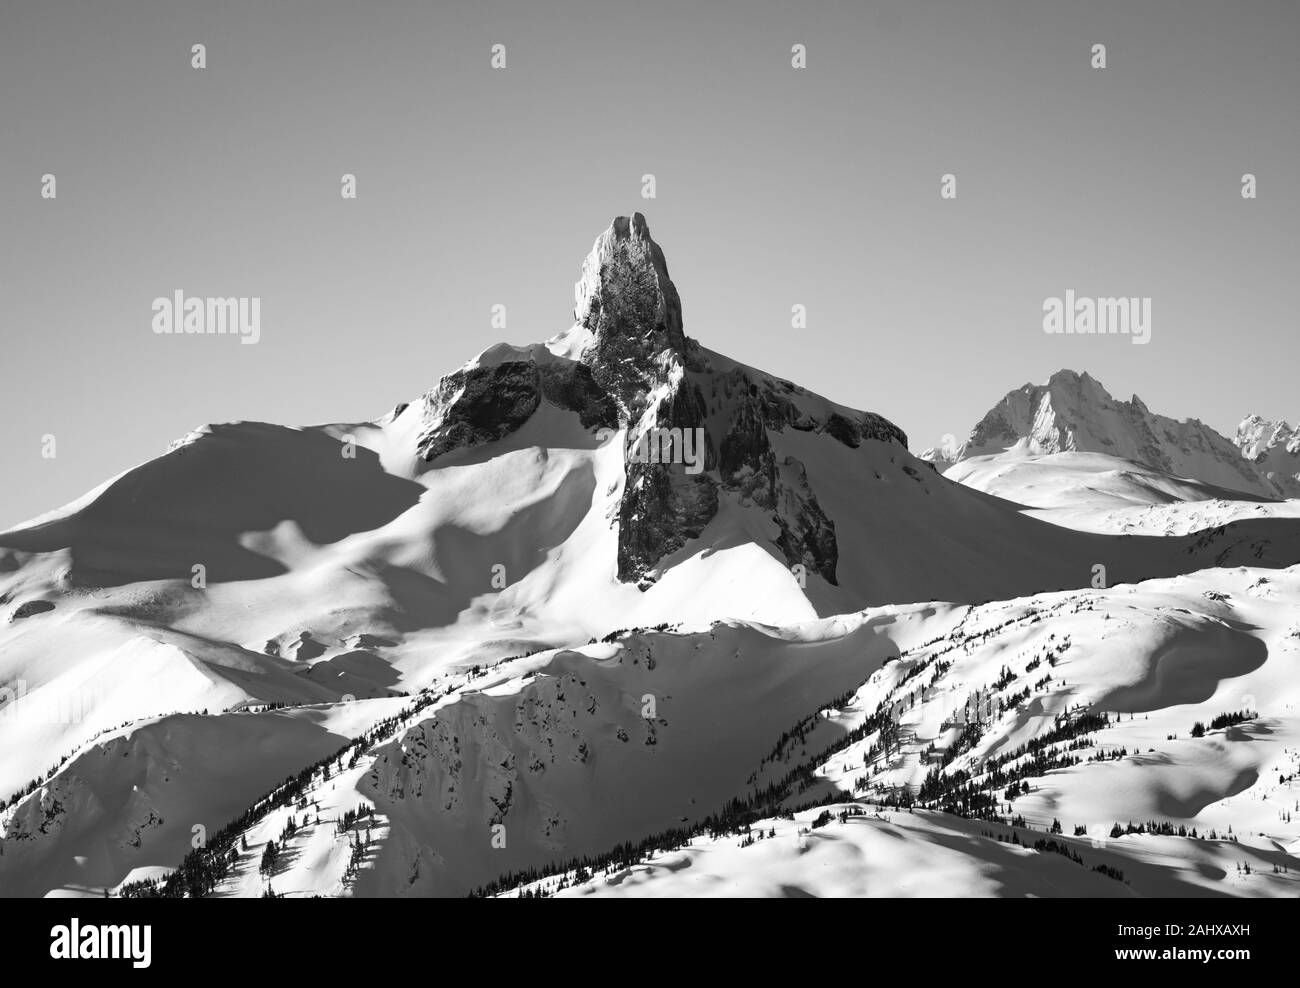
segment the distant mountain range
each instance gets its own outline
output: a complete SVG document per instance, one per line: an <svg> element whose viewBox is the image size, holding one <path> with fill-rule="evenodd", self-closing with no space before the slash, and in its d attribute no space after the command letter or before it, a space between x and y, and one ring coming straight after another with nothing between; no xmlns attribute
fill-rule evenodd
<svg viewBox="0 0 1300 988"><path fill-rule="evenodd" d="M1136 394L1128 401L1117 400L1089 374L1061 369L1042 385L1027 384L1004 395L963 439L930 448L919 454L942 471L963 460L1007 454L1014 457L1037 456L1068 452L1104 454L1144 465L1174 478L1194 480L1227 490L1274 498L1300 497L1300 435L1284 422L1274 424L1253 415L1242 422L1233 441L1198 420L1179 420L1151 412Z"/></svg>

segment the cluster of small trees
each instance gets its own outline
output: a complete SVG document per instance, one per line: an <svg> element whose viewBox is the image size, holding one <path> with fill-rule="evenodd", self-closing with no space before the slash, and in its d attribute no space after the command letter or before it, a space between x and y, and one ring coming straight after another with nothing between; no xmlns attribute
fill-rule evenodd
<svg viewBox="0 0 1300 988"><path fill-rule="evenodd" d="M354 831L351 837L350 844L351 848L348 863L345 870L345 880L355 876L371 844L371 833L368 827L364 832Z"/></svg>
<svg viewBox="0 0 1300 988"><path fill-rule="evenodd" d="M1123 871L1117 868L1104 864L1100 864L1093 867L1093 871L1101 874L1120 882L1124 882L1125 880Z"/></svg>
<svg viewBox="0 0 1300 988"><path fill-rule="evenodd" d="M280 855L280 849L273 839L266 844L260 861L259 870L260 874L267 876L274 874L275 868Z"/></svg>
<svg viewBox="0 0 1300 988"><path fill-rule="evenodd" d="M637 633L644 633L652 631L659 632L666 632L681 625L663 622L646 628L639 627L615 629L599 639L592 637L587 644L594 644L598 641L606 644L615 642L622 637Z"/></svg>
<svg viewBox="0 0 1300 988"><path fill-rule="evenodd" d="M1220 836L1214 828L1206 834L1201 834L1194 826L1190 830L1184 825L1175 825L1167 821L1153 821L1134 824L1131 820L1125 825L1115 822L1108 836L1115 838L1133 834L1143 835L1184 837L1214 840L1222 839L1237 840L1230 827L1228 833ZM1081 828L1076 828L1077 835Z"/></svg>
<svg viewBox="0 0 1300 988"><path fill-rule="evenodd" d="M985 732L982 723L976 719L967 723L957 738L944 754L941 763L944 768L966 752L974 749Z"/></svg>
<svg viewBox="0 0 1300 988"><path fill-rule="evenodd" d="M1247 711L1234 711L1216 715L1211 721L1209 730L1217 730L1232 726L1254 718L1255 714ZM1197 721L1193 726L1190 733L1192 738L1203 738L1207 729L1203 722Z"/></svg>
<svg viewBox="0 0 1300 988"><path fill-rule="evenodd" d="M1004 664L1001 670L998 678L994 683L992 689L999 692L1017 678L1018 674L1013 672L1008 666Z"/></svg>
<svg viewBox="0 0 1300 988"><path fill-rule="evenodd" d="M1123 746L1118 749L1113 749L1109 751L1101 751L1088 757L1087 761L1090 763L1094 762L1115 761L1120 760L1128 756L1127 746Z"/></svg>
<svg viewBox="0 0 1300 988"><path fill-rule="evenodd" d="M1066 857L1080 865L1084 863L1082 858L1075 849L1066 843L1044 838L1035 841L1033 849L1037 851L1055 853ZM1060 833L1058 822L1055 832Z"/></svg>
<svg viewBox="0 0 1300 988"><path fill-rule="evenodd" d="M343 815L336 823L336 833L342 834L352 829L354 825L365 819L373 820L373 807L363 802L354 809L345 811Z"/></svg>
<svg viewBox="0 0 1300 988"><path fill-rule="evenodd" d="M761 828L747 829L739 845L742 848L750 847L762 840L776 838L776 832L774 827L769 827L766 832Z"/></svg>

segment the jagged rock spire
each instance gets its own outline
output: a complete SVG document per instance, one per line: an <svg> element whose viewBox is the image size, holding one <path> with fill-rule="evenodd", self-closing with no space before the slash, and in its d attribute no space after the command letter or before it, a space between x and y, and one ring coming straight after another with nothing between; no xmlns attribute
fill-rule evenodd
<svg viewBox="0 0 1300 988"><path fill-rule="evenodd" d="M836 406L788 382L729 361L715 367L715 357L684 334L680 298L643 215L619 216L594 242L575 288L575 326L540 347L498 346L443 380L423 399L417 450L422 460L432 462L452 451L504 438L527 422L543 401L577 413L583 427L622 429L627 450L618 513L618 578L645 588L660 577L662 561L702 535L726 496L764 513L777 528L772 544L789 561L835 585L838 552L833 523L820 506L804 463L773 445L771 433L789 429L826 436L852 450L871 440L906 446L906 435L882 417ZM684 455L688 441L700 458L688 467ZM641 456L634 451L666 448L669 455Z"/></svg>
<svg viewBox="0 0 1300 988"><path fill-rule="evenodd" d="M620 216L598 237L583 264L581 277L575 286L575 319L596 336L598 343L610 342L614 338L635 337L657 350L670 349L682 353L685 345L680 297L669 276L663 252L651 237L645 218L640 212L630 217Z"/></svg>
<svg viewBox="0 0 1300 988"><path fill-rule="evenodd" d="M619 215L597 239L582 266L581 276L575 287L575 318L579 326L591 333L591 342L582 355L598 381L612 392L632 415L639 414L646 392L663 380L673 364L687 364L690 343L684 334L680 297L669 275L663 252L652 238L644 216L635 212L631 218Z"/></svg>

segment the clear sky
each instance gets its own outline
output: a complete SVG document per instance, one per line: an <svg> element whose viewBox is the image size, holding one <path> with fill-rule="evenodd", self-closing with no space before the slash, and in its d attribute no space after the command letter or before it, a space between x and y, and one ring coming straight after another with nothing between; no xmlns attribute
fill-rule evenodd
<svg viewBox="0 0 1300 988"><path fill-rule="evenodd" d="M294 424L370 419L415 396L490 343L539 341L569 325L580 261L614 214L644 212L682 296L686 331L709 347L900 424L918 451L947 433L964 434L1004 392L1064 367L1089 371L1120 398L1137 393L1158 413L1198 417L1229 434L1248 412L1294 420L1300 266L1300 6L1294 2L891 0L887 2L437 2L0 0L0 527L64 503L205 422L252 419ZM1042 333L1043 300L1065 292L1152 298L1152 341ZM262 340L153 334L151 302L178 290L197 296L261 296ZM1258 199L1240 197L1242 173L1258 176ZM342 174L357 175L358 199L340 198ZM956 175L957 199L939 198L942 174ZM1090 67L1092 44L1107 44L1107 68ZM807 69L790 68L793 44L807 45ZM807 329L790 328L793 304L807 305ZM490 67L491 45L506 45L506 69ZM207 68L190 67L194 43L207 45ZM57 199L40 197L43 174L56 175ZM491 328L492 305L506 305L507 329ZM643 173L656 175L656 199L641 198ZM56 437L56 458L42 458L43 436Z"/></svg>

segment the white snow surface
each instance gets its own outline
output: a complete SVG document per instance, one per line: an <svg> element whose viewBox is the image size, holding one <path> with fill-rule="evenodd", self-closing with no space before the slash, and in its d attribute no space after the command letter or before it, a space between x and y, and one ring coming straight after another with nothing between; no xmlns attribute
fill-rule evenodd
<svg viewBox="0 0 1300 988"><path fill-rule="evenodd" d="M0 896L100 896L167 875L202 842L237 833L216 896L460 896L479 890L584 896L1287 895L1300 890L1300 548L1300 500L1287 500L1297 440L1287 425L1247 419L1235 444L1198 423L1151 415L1139 401L1116 402L1090 377L1064 373L1009 395L966 440L923 462L894 441L837 439L823 425L860 414L707 350L710 372L678 368L659 386L698 385L712 432L731 422L742 386L779 392L786 421L765 424L775 471L812 491L838 548L833 580L791 566L779 547L785 508L722 486L715 516L640 587L618 580L619 519L629 435L655 425L651 412L611 435L546 400L511 434L421 460L415 446L429 426L417 401L373 421L296 428L250 422L206 426L63 508L0 535ZM588 354L594 340L581 321L544 344L490 347L466 368L529 360L555 370ZM965 780L988 802L981 820L946 799ZM592 304L601 269L588 263L575 293L579 309ZM281 852L268 874L258 866L272 841Z"/></svg>

